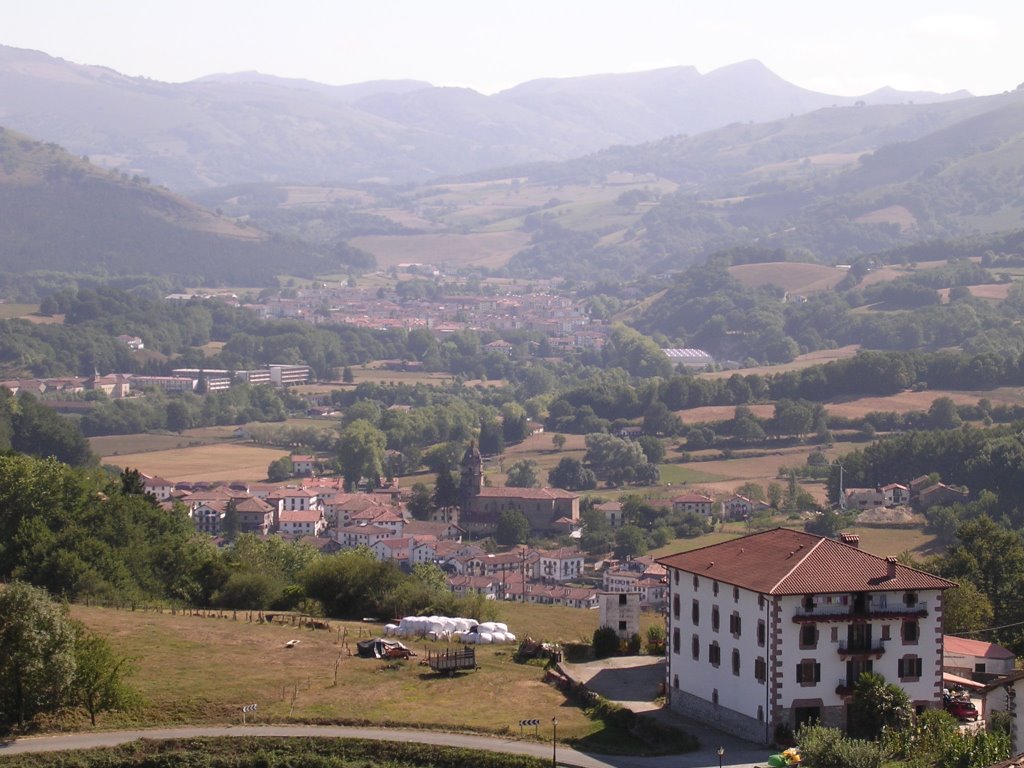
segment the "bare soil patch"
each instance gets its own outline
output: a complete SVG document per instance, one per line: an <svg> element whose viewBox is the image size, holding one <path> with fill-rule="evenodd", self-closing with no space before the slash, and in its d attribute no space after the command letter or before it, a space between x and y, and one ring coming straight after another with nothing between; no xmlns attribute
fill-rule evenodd
<svg viewBox="0 0 1024 768"><path fill-rule="evenodd" d="M844 278L847 272L829 266L791 262L747 264L728 267L730 274L746 287L753 287L769 284L778 286L789 292L802 294L831 289Z"/></svg>

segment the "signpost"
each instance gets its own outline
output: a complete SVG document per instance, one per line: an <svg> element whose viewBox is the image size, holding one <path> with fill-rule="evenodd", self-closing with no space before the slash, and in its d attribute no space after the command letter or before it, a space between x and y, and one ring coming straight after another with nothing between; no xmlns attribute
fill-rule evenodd
<svg viewBox="0 0 1024 768"><path fill-rule="evenodd" d="M246 717L247 713L253 712L257 712L258 705L254 703L242 706L243 725L246 723Z"/></svg>
<svg viewBox="0 0 1024 768"><path fill-rule="evenodd" d="M539 735L539 729L538 731L540 720L538 719L524 719L519 722L521 730L521 735L523 735L523 728L526 726L533 726L535 729L535 735Z"/></svg>

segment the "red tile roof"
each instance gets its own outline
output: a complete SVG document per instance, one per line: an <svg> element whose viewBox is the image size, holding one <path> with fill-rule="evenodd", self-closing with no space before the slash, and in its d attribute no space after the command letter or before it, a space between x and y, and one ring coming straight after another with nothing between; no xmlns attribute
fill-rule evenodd
<svg viewBox="0 0 1024 768"><path fill-rule="evenodd" d="M784 595L870 591L898 591L952 588L955 583L877 556L834 540L791 529L778 528L687 552L659 558L657 562L666 566L765 594ZM896 575L889 576L890 565Z"/></svg>
<svg viewBox="0 0 1024 768"><path fill-rule="evenodd" d="M476 495L482 498L514 498L547 500L559 498L568 499L577 498L577 494L555 488L543 488L495 487L485 487Z"/></svg>
<svg viewBox="0 0 1024 768"><path fill-rule="evenodd" d="M949 635L944 635L943 640L944 653L948 653L992 659L1016 659L1015 653L993 643L957 637Z"/></svg>

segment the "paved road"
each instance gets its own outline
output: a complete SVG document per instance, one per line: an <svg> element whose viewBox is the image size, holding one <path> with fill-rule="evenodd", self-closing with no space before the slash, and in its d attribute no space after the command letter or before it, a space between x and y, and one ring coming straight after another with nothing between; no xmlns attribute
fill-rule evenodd
<svg viewBox="0 0 1024 768"><path fill-rule="evenodd" d="M552 754L551 745L541 743L485 736L434 731L330 726L267 726L190 727L163 729L76 733L26 738L0 744L0 756L27 753L115 746L141 739L171 739L223 736L337 737L407 741L529 755L549 760ZM629 756L612 756L584 753L559 745L557 749L558 764L583 768L717 768L719 761L714 746L703 746L699 751L687 754L646 758ZM723 763L730 768L753 768L766 765L767 752L766 748L748 748L727 748Z"/></svg>

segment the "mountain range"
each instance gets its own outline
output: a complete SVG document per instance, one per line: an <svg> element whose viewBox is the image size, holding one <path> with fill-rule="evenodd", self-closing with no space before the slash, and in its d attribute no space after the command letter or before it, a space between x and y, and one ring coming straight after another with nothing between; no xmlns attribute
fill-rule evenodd
<svg viewBox="0 0 1024 768"><path fill-rule="evenodd" d="M339 86L253 73L214 74L180 85L130 77L104 67L75 64L40 52L0 46L0 124L88 157L98 166L144 176L181 191L247 182L351 183L363 181L411 182L525 163L566 160L616 145L635 144L681 134L695 134L731 124L768 121L833 106L940 102L967 98L969 94L908 93L885 89L856 98L817 93L788 83L754 60L700 74L694 67L675 67L645 72L530 81L493 95L412 80L381 81Z"/></svg>

